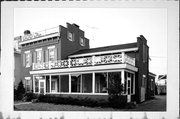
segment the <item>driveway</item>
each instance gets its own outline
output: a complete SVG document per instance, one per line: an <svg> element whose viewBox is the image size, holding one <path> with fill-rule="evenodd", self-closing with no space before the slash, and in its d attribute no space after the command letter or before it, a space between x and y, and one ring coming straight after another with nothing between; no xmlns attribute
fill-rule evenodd
<svg viewBox="0 0 180 119"><path fill-rule="evenodd" d="M149 100L140 104L138 104L136 108L132 109L129 110L134 111L166 111L166 95L158 95L156 96L155 97L155 98L151 100Z"/></svg>

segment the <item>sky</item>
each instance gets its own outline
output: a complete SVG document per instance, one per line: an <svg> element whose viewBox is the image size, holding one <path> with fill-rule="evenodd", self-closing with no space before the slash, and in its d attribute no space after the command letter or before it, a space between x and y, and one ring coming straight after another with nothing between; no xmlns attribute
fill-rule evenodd
<svg viewBox="0 0 180 119"><path fill-rule="evenodd" d="M149 47L149 54L151 59L149 63L149 71L157 75L162 74L167 74L167 13L166 9L161 8L14 8L14 37L16 36L23 35L24 30L30 30L31 32L35 32L54 27L61 25L66 27L66 23L74 23L80 26L81 30L85 31L85 37L90 39L90 47L92 48L105 46L136 42L138 36L143 35L147 39L147 43Z"/></svg>

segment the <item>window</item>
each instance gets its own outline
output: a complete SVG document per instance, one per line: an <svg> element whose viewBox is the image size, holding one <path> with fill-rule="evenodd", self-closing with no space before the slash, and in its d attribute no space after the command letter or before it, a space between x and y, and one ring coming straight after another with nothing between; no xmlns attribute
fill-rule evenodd
<svg viewBox="0 0 180 119"><path fill-rule="evenodd" d="M81 78L81 74L72 74L71 77L71 92L80 92L80 88Z"/></svg>
<svg viewBox="0 0 180 119"><path fill-rule="evenodd" d="M58 92L59 86L59 76L57 75L53 75L55 76L51 76L51 92Z"/></svg>
<svg viewBox="0 0 180 119"><path fill-rule="evenodd" d="M56 46L52 46L48 47L48 52L46 54L46 61L56 61L57 59L57 48L54 47Z"/></svg>
<svg viewBox="0 0 180 119"><path fill-rule="evenodd" d="M26 81L25 84L26 91L29 92L30 90L30 77L29 77L24 81Z"/></svg>
<svg viewBox="0 0 180 119"><path fill-rule="evenodd" d="M60 92L69 92L69 75L60 75L60 88L61 86Z"/></svg>
<svg viewBox="0 0 180 119"><path fill-rule="evenodd" d="M67 34L67 39L70 41L74 41L73 35L74 34L68 31Z"/></svg>
<svg viewBox="0 0 180 119"><path fill-rule="evenodd" d="M103 72L101 73L95 73L95 93L107 93L107 72Z"/></svg>
<svg viewBox="0 0 180 119"><path fill-rule="evenodd" d="M71 77L71 92L82 93L92 93L92 73L87 73L89 74L72 74Z"/></svg>
<svg viewBox="0 0 180 119"><path fill-rule="evenodd" d="M31 65L31 59L32 57L30 51L29 51L25 52L25 53L23 57L23 59L25 67L30 67Z"/></svg>
<svg viewBox="0 0 180 119"><path fill-rule="evenodd" d="M80 42L79 40L81 46L85 46L85 40L82 38L80 38Z"/></svg>
<svg viewBox="0 0 180 119"><path fill-rule="evenodd" d="M43 55L42 57L43 53L42 55L42 50L38 50L36 51L37 55L37 58L36 56L37 60L36 59L37 63L39 63L43 62Z"/></svg>

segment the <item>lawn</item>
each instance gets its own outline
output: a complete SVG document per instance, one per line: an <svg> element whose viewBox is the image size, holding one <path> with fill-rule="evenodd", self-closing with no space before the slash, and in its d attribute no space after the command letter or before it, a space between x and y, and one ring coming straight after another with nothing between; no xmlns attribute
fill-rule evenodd
<svg viewBox="0 0 180 119"><path fill-rule="evenodd" d="M110 108L92 107L79 106L73 105L69 105L57 104L59 105L48 103L43 103L39 102L37 103L29 103L25 104L15 105L15 111L21 110L26 111L166 111L166 96L156 96L154 99L147 101L137 105L135 108L131 109L118 109Z"/></svg>

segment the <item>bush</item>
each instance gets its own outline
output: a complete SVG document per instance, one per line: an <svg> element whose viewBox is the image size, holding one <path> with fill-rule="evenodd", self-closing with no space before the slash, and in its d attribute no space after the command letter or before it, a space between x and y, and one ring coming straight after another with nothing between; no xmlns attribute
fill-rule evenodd
<svg viewBox="0 0 180 119"><path fill-rule="evenodd" d="M109 95L108 99L109 103L112 107L118 108L125 107L127 103L127 99L126 96L122 95L123 91L123 85L121 83L121 74L118 72L111 72L113 73L109 73L109 83L108 87L109 85L108 91Z"/></svg>
<svg viewBox="0 0 180 119"><path fill-rule="evenodd" d="M41 102L51 103L58 104L63 104L76 105L83 106L96 107L100 106L101 107L105 107L105 106L107 107L109 105L107 101L103 100L95 100L85 97L87 98L76 97L78 98L67 97L63 97L60 95L54 95L50 94L52 95L39 95L38 101L39 100Z"/></svg>
<svg viewBox="0 0 180 119"><path fill-rule="evenodd" d="M24 88L22 80L21 80L19 84L18 85L17 91L16 88L14 91L15 99L19 100L23 100L22 99L24 96L25 92L25 88Z"/></svg>
<svg viewBox="0 0 180 119"><path fill-rule="evenodd" d="M39 97L35 94L30 92L28 93L26 93L23 98L23 101L32 101L33 99L37 99Z"/></svg>

